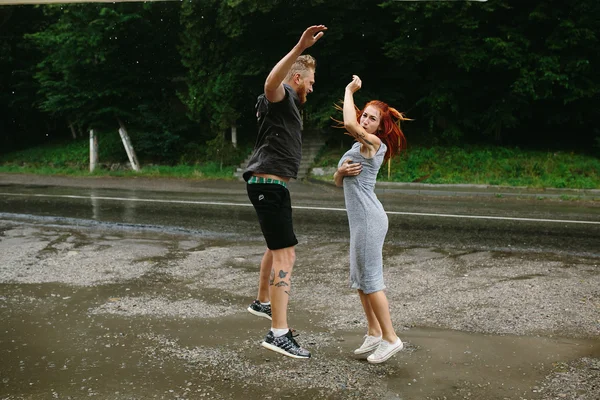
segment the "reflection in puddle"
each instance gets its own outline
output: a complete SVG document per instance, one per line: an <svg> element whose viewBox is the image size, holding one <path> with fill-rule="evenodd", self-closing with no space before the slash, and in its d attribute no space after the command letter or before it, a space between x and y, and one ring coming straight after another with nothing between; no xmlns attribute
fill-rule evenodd
<svg viewBox="0 0 600 400"><path fill-rule="evenodd" d="M120 220L124 223L136 223L136 201L111 200L103 198L103 190L92 188L90 191L89 195L92 211L92 219L98 221L102 221L108 217L115 218L114 208L120 209ZM133 200L143 198L143 194L139 193L140 192L134 189L132 190L124 191L120 194L120 198ZM117 207L111 206L111 203L118 206ZM103 212L109 210L108 214Z"/></svg>

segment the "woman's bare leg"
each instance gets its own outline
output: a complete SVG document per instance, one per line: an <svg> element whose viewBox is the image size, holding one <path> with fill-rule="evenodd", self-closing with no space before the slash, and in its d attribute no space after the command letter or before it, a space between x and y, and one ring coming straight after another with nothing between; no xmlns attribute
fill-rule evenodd
<svg viewBox="0 0 600 400"><path fill-rule="evenodd" d="M378 337L382 335L382 330L378 320L371 306L368 295L364 294L363 290L358 290L358 292L365 314L367 320L368 328L367 335L374 336Z"/></svg>
<svg viewBox="0 0 600 400"><path fill-rule="evenodd" d="M384 340L390 343L395 343L398 338L394 330L392 323L389 308L389 304L385 292L383 290L368 294L366 296L373 312L381 328L382 335Z"/></svg>

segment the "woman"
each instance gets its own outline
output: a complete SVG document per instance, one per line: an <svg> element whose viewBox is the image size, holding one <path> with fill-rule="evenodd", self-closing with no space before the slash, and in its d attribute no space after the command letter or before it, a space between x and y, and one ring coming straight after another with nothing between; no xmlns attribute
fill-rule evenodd
<svg viewBox="0 0 600 400"><path fill-rule="evenodd" d="M387 216L374 191L377 175L381 165L405 147L405 138L399 126L400 121L406 120L402 114L381 101L370 101L360 113L354 104L353 94L361 88L361 80L354 74L352 82L346 86L343 107L344 127L349 135L358 140L339 162L338 168L334 175L334 180L337 186L343 186L350 229L350 287L357 290L367 319L368 330L363 344L353 353L364 354L376 350L366 359L371 363L380 363L385 361L403 348L403 344L396 334L392 325L387 298L384 291L382 252L383 244L388 228Z"/></svg>

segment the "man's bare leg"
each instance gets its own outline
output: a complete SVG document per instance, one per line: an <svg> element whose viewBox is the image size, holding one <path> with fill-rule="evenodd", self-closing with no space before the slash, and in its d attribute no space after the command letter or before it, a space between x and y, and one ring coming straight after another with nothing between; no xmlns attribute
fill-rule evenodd
<svg viewBox="0 0 600 400"><path fill-rule="evenodd" d="M269 283L272 269L273 261L273 256L271 250L267 249L264 254L261 261L260 268L259 282L257 299L262 303L268 303L270 300L270 288Z"/></svg>
<svg viewBox="0 0 600 400"><path fill-rule="evenodd" d="M287 308L290 294L291 284L291 275L295 259L295 251L294 246L279 250L272 250L273 258L273 266L270 285L272 320L272 327L262 344L265 348L296 359L309 359L311 356L309 351L303 348L298 344L288 326L287 319Z"/></svg>
<svg viewBox="0 0 600 400"><path fill-rule="evenodd" d="M295 247L289 247L283 249L275 250L271 250L272 256L272 272L270 284L270 292L272 316L272 329L284 329L288 328L287 319L287 309L291 288L291 277L292 271L295 261Z"/></svg>

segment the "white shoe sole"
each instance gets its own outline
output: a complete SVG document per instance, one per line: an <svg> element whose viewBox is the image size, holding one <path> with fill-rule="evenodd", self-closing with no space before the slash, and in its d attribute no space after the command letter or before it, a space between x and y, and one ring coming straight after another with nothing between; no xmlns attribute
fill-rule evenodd
<svg viewBox="0 0 600 400"><path fill-rule="evenodd" d="M261 342L263 343L261 345L265 348L281 354L292 358L299 359L309 359L310 357L299 356L291 354L283 350L278 347L265 342Z"/></svg>
<svg viewBox="0 0 600 400"><path fill-rule="evenodd" d="M395 348L388 353L382 358L378 359L371 359L371 356L368 357L367 360L369 363L374 364L382 363L386 361L390 358L395 354L403 349L404 345L402 341L401 341L400 345Z"/></svg>
<svg viewBox="0 0 600 400"><path fill-rule="evenodd" d="M253 314L257 316L262 317L267 319L272 320L272 317L271 317L264 313L255 311L255 310L250 307L248 307L247 310L248 311Z"/></svg>

